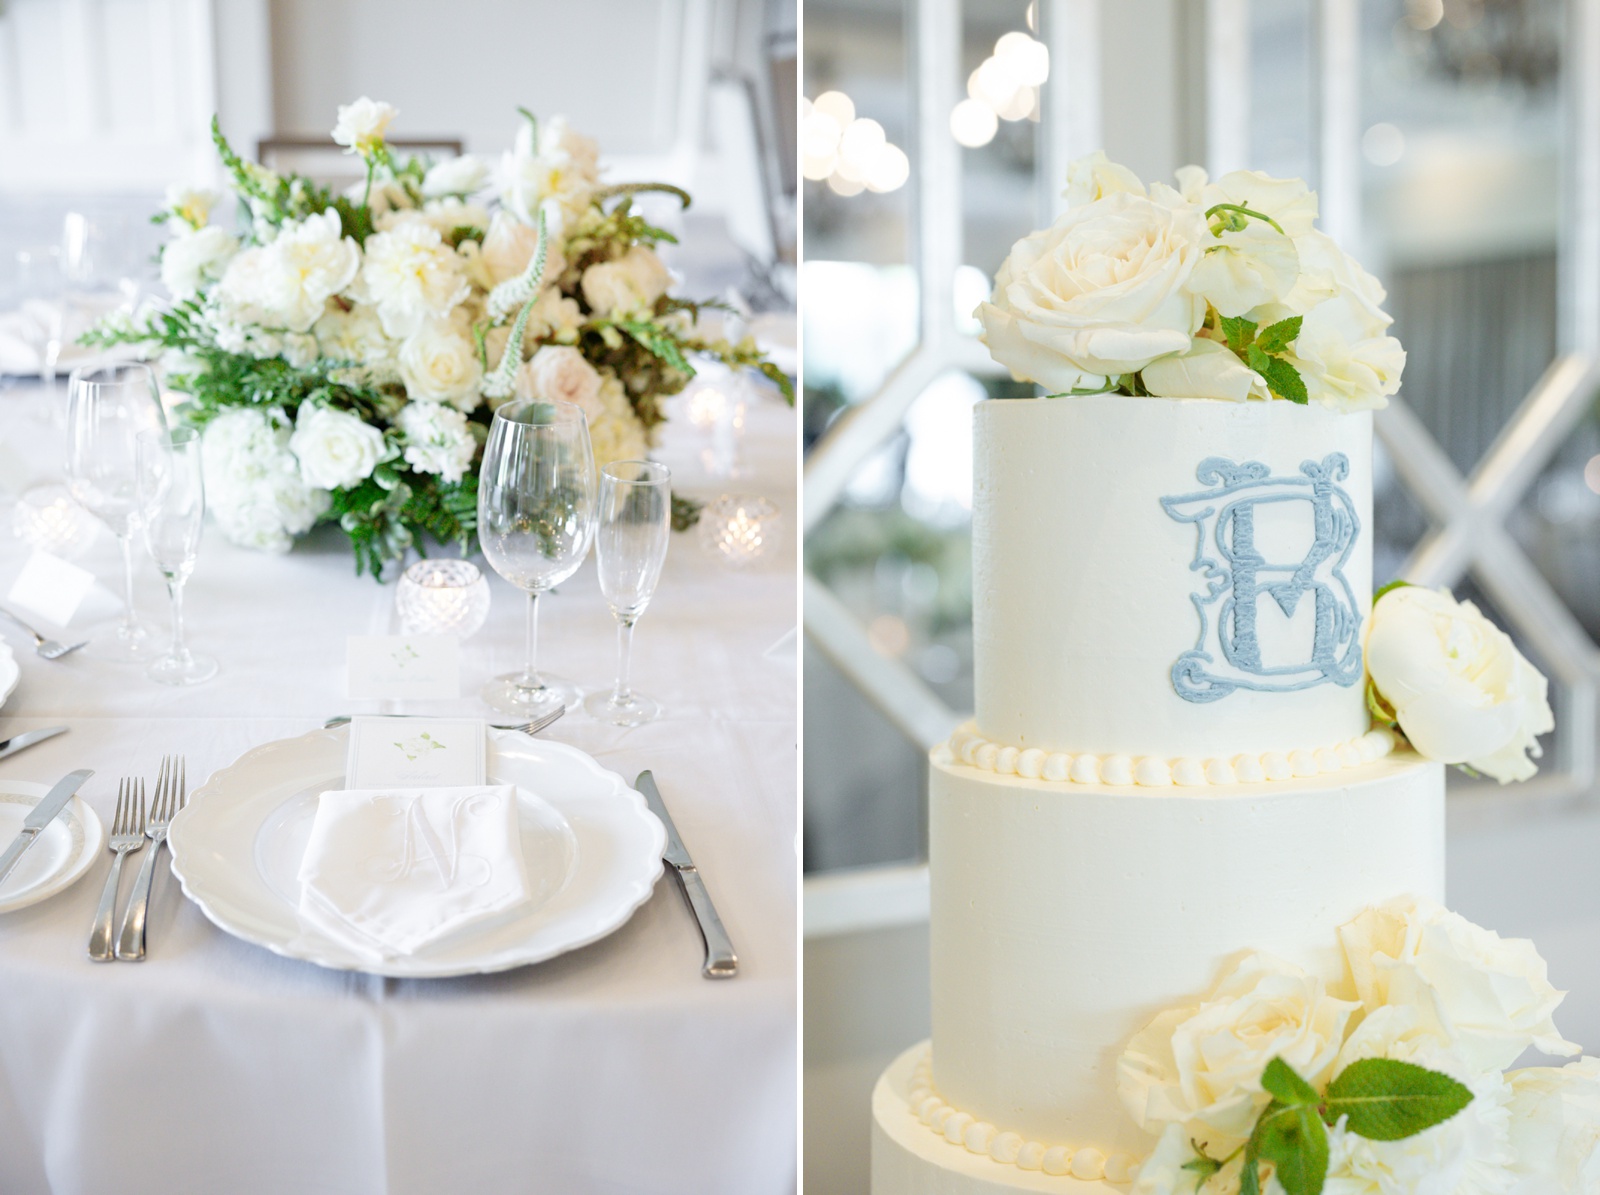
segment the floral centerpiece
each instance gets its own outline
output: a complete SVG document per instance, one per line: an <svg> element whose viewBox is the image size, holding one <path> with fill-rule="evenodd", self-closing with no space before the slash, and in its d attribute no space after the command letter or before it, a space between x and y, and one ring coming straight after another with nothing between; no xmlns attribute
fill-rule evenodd
<svg viewBox="0 0 1600 1195"><path fill-rule="evenodd" d="M597 464L646 455L665 416L661 403L692 379L696 354L761 371L793 402L791 382L747 337L735 343L702 331L700 313L718 305L676 298L656 246L675 239L635 210L634 194L667 191L688 206L689 195L665 184L602 182L598 146L557 118L540 123L530 112L497 166L472 155L437 162L396 156L384 139L396 109L366 98L340 108L333 138L364 164L364 180L345 193L241 159L213 123L213 137L244 217L237 232L210 221L221 194L175 187L157 219L174 231L161 253L161 273L171 301L90 332L91 344L133 344L162 360L168 386L189 396L180 416L201 429L210 506L225 536L244 546L282 552L319 521L336 520L352 542L358 571L379 572L428 537L470 548L474 540L477 461L494 408L515 396L575 402L587 417ZM679 506L676 521L692 522L693 510Z"/></svg>

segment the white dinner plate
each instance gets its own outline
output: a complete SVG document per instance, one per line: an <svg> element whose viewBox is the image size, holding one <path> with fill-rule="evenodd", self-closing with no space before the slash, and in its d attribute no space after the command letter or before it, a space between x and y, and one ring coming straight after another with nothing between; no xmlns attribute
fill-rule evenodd
<svg viewBox="0 0 1600 1195"><path fill-rule="evenodd" d="M490 728L487 770L490 782L517 786L522 848L530 891L530 901L404 957L374 962L300 922L298 875L320 792L343 787L349 731L342 726L256 747L196 789L169 829L173 869L186 893L220 929L274 952L327 967L398 977L440 977L498 971L538 962L597 940L618 929L649 896L663 870L664 828L639 795L619 777L576 748Z"/></svg>
<svg viewBox="0 0 1600 1195"><path fill-rule="evenodd" d="M104 846L104 829L95 812L75 795L64 810L47 826L0 885L0 913L26 907L61 892L85 874ZM9 845L20 831L29 812L49 790L49 786L22 781L0 780L0 850Z"/></svg>
<svg viewBox="0 0 1600 1195"><path fill-rule="evenodd" d="M15 690L20 678L20 668L9 645L0 640L0 706L3 706L5 702Z"/></svg>

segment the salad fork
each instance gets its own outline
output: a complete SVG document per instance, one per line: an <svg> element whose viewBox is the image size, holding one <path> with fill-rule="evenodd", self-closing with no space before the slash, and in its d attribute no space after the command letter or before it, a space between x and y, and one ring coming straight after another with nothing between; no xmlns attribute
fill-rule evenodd
<svg viewBox="0 0 1600 1195"><path fill-rule="evenodd" d="M36 654L45 659L54 661L87 645L87 640L68 645L52 639L46 638L8 609L0 606L0 614L33 637Z"/></svg>
<svg viewBox="0 0 1600 1195"><path fill-rule="evenodd" d="M119 790L108 848L115 853L115 859L97 910L88 946L89 958L100 963L114 959L113 940L113 918L121 871L126 855L138 851L144 844L143 824L145 811L143 779L124 777L119 784Z"/></svg>
<svg viewBox="0 0 1600 1195"><path fill-rule="evenodd" d="M146 920L155 866L166 838L171 818L186 804L186 763L184 757L165 756L162 761L154 800L143 833L152 843L151 851L142 864L124 919L115 953L119 961L142 961L146 952Z"/></svg>

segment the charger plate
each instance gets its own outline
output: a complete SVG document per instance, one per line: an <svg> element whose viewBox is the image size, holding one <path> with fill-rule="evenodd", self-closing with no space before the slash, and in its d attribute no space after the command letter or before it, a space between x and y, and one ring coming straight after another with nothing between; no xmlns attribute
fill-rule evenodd
<svg viewBox="0 0 1600 1195"><path fill-rule="evenodd" d="M279 954L330 968L398 977L442 977L499 971L538 962L593 942L618 929L649 896L663 872L664 829L640 796L619 777L576 748L508 731L488 729L488 781L517 786L521 844L531 896L528 902L404 957L376 962L300 923L298 873L321 792L343 787L349 731L344 725L256 747L198 787L170 826L171 863L185 893L219 929Z"/></svg>
<svg viewBox="0 0 1600 1195"><path fill-rule="evenodd" d="M0 885L0 914L29 906L65 890L85 874L104 847L104 828L95 812L76 795L43 831ZM23 822L36 804L49 792L50 785L0 779L0 846L9 845L23 827Z"/></svg>

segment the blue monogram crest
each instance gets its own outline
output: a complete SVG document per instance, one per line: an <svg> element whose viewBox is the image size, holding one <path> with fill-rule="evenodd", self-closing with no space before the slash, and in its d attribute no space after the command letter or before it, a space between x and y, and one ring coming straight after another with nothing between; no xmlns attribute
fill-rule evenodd
<svg viewBox="0 0 1600 1195"><path fill-rule="evenodd" d="M1347 687L1356 684L1363 674L1360 633L1361 616L1354 593L1343 572L1360 530L1354 502L1337 482L1348 476L1348 458L1335 452L1319 462L1303 461L1299 476L1274 477L1260 461L1237 463L1217 456L1202 460L1195 474L1206 490L1160 499L1170 518L1195 525L1197 542L1191 569L1204 575L1207 591L1191 596L1201 622L1196 646L1174 662L1170 676L1178 695L1193 703L1215 701L1240 688L1272 692L1298 691L1328 682ZM1268 659L1263 654L1257 629L1264 602L1271 600L1286 618L1294 616L1302 601L1312 602L1313 636L1308 659ZM1303 510L1307 546L1299 560L1268 560L1257 546L1256 514L1265 506L1292 502L1297 515Z"/></svg>

